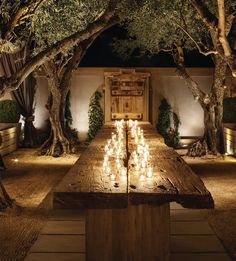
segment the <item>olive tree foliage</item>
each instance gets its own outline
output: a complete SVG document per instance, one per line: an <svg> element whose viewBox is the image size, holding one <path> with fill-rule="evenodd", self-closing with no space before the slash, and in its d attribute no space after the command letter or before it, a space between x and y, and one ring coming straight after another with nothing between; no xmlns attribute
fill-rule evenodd
<svg viewBox="0 0 236 261"><path fill-rule="evenodd" d="M51 79L50 86L50 92L52 95L49 102L50 118L53 127L50 136L48 140L49 144L48 154L55 155L55 147L59 145L63 153L69 152L69 140L65 136L63 123L64 119L63 114L65 110L61 103L65 104L67 89L62 86L68 86L68 82L70 78L70 72L82 57L91 43L88 39L94 40L94 35L98 34L111 21L114 16L115 10L114 6L116 1L112 0L97 1L93 0L70 0L66 1L60 0L2 0L0 3L0 52L16 52L23 48L27 49L24 66L9 78L3 77L0 78L0 91L2 95L6 92L17 89L27 76L37 68L46 64L49 68L48 75ZM12 201L6 192L0 180L0 210L5 208L12 207ZM66 69L63 64L67 64ZM62 107L62 116L60 115Z"/></svg>
<svg viewBox="0 0 236 261"><path fill-rule="evenodd" d="M120 16L129 34L129 40L116 40L114 45L119 54L122 54L124 58L128 58L132 50L139 48L144 51L148 51L151 55L156 54L162 51L172 52L174 46L181 46L187 50L193 50L197 49L201 54L206 55L214 54L217 52L214 49L209 30L204 23L202 18L192 6L191 1L177 0L172 1L156 0L146 0L142 1L136 0L131 0L122 3L123 9L127 10L128 15L124 12L120 12ZM233 0L228 0L225 10L228 20L233 17L233 15L236 10L236 2ZM217 16L218 9L216 1L210 0L205 1L210 11ZM229 40L231 44L235 43L235 36L231 35Z"/></svg>
<svg viewBox="0 0 236 261"><path fill-rule="evenodd" d="M61 0L57 1L53 0L49 0L42 5L36 12L34 17L32 21L32 29L34 33L36 44L37 44L36 53L41 51L45 49L59 41L77 32L85 29L91 23L100 17L104 12L107 6L109 1L107 0Z"/></svg>
<svg viewBox="0 0 236 261"><path fill-rule="evenodd" d="M0 52L11 53L16 52L23 48L28 41L31 35L31 21L36 11L41 5L45 0L1 0L0 3Z"/></svg>
<svg viewBox="0 0 236 261"><path fill-rule="evenodd" d="M129 40L118 40L114 41L113 46L118 54L125 59L135 50L139 49L141 54L144 52L153 55L162 51L170 53L175 61L178 74L182 77L193 95L195 100L199 102L204 111L205 119L205 135L211 150L215 154L219 151L222 143L221 123L222 123L224 89L227 65L229 65L233 73L232 53L229 58L225 54L222 44L222 23L218 17L220 13L218 4L224 0L218 0L218 2L211 0L204 1L204 5L200 0L190 0L186 1L182 0L169 1L159 0L147 0L145 1L131 0L125 4L129 14L127 19L121 12L121 18L129 34ZM215 63L214 79L210 92L204 92L197 83L190 76L184 65L184 53L193 50L198 50L199 53L206 56L210 55ZM235 11L236 5L235 0L228 0L224 6L224 29L225 40L233 51L235 47L236 31Z"/></svg>
<svg viewBox="0 0 236 261"><path fill-rule="evenodd" d="M115 8L116 0L108 0L98 1L78 0L70 1L70 6L66 1L58 0L60 1L53 0L55 1L44 1L36 11L31 22L30 27L33 34L36 31L31 45L27 45L30 46L31 56L27 57L27 61L22 68L10 77L0 77L0 90L2 95L4 92L17 89L24 79L33 71L38 67L51 60L58 54L64 50L67 50L96 34L105 27L115 14ZM55 41L54 41L51 33L53 28L54 29L53 33L55 34ZM62 19L57 19L59 15ZM49 24L47 28L47 20ZM99 5L103 8L98 8ZM66 22L67 20L72 23ZM76 9L79 12L75 12Z"/></svg>

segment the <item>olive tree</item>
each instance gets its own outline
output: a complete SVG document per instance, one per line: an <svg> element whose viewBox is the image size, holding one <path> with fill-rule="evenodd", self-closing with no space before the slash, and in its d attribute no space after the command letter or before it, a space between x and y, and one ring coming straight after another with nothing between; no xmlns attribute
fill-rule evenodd
<svg viewBox="0 0 236 261"><path fill-rule="evenodd" d="M109 0L105 8L93 21L89 22L85 28L81 30L77 31L73 31L73 33L68 32L63 39L51 43L49 47L38 52L34 55L27 55L25 64L22 68L17 71L10 77L0 77L0 96L7 92L17 89L27 76L37 68L45 63L49 61L62 51L67 50L87 39L98 32L107 25L108 21L113 17L114 17L116 1L114 0ZM42 18L46 21L49 14L45 11ZM45 1L46 5L51 3L53 1ZM80 0L75 0L72 2L85 2ZM90 2L96 2L95 0L93 1L86 1L89 5ZM54 0L53 3L57 3L62 2ZM42 6L39 8L43 8Z"/></svg>
<svg viewBox="0 0 236 261"><path fill-rule="evenodd" d="M197 8L200 1L190 1L176 0L174 1L150 0L144 1L130 1L126 3L126 8L129 12L128 20L125 16L120 16L126 27L130 37L128 41L116 41L113 45L118 53L123 57L127 57L136 49L146 52L148 51L150 55L156 54L162 51L171 54L176 64L177 72L184 80L193 95L195 100L199 102L204 111L205 137L213 154L222 151L222 127L223 101L225 86L226 71L230 60L227 58L223 49L222 44L220 25L220 18L218 21L218 6L214 4L214 0L209 0L204 2L208 12L200 10L204 14L204 18L198 13L200 12ZM192 50L196 50L202 55L211 56L215 64L213 82L210 92L204 92L196 81L192 79L185 67L184 62L185 53ZM227 1L227 6L224 10L224 14L227 19L227 32L225 29L224 34L232 49L236 39L235 30L235 1ZM210 27L206 25L205 17L206 15L215 20L214 34Z"/></svg>
<svg viewBox="0 0 236 261"><path fill-rule="evenodd" d="M49 111L49 118L51 127L51 131L48 139L42 146L42 153L47 155L58 156L63 153L66 154L71 152L72 146L72 142L70 133L70 129L66 123L65 116L65 111L66 99L69 91L72 72L79 64L89 47L100 33L115 23L116 19L112 18L96 33L92 35L87 39L74 46L68 48L64 48L55 56L50 60L43 64L44 70L48 77L49 91L49 97L47 107ZM56 3L54 1L48 2L41 7L36 13L35 18L33 21L33 29L37 45L36 52L42 51L49 48L55 42L57 42L64 38L69 36L75 32L83 30L92 22L102 15L107 6L108 2L103 0L97 1L86 1L62 0Z"/></svg>
<svg viewBox="0 0 236 261"><path fill-rule="evenodd" d="M0 47L0 52L16 52L26 47L25 58L25 64L10 77L4 76L0 78L0 95L17 89L27 76L36 69L41 66L49 64L48 76L54 77L54 73L59 75L59 71L63 72L59 83L54 83L52 79L49 83L50 91L54 98L52 103L50 103L50 118L55 134L53 140L49 146L48 154L53 155L55 143L60 142L63 152L67 152L69 147L68 141L65 137L60 125L58 124L59 132L55 123L60 121L60 109L59 105L66 95L66 90L62 96L61 89L68 85L72 68L74 67L83 56L86 50L98 33L106 28L114 17L116 0L92 1L87 0L61 1L25 0L26 1L13 0L3 0L0 4L0 28L1 32ZM8 195L3 186L0 179L0 210L12 206L13 202ZM65 27L60 27L60 18L66 22ZM75 8L74 12L68 4L69 2ZM68 61L67 67L62 66L63 62ZM47 31L43 31L42 25ZM55 72L55 65L58 67ZM53 37L53 32L56 37Z"/></svg>
<svg viewBox="0 0 236 261"><path fill-rule="evenodd" d="M31 21L36 11L41 5L45 0L25 0L27 1L19 0L2 0L0 4L0 53L4 52L7 53L11 53L16 52L23 48L30 38L31 34L30 31L30 27Z"/></svg>

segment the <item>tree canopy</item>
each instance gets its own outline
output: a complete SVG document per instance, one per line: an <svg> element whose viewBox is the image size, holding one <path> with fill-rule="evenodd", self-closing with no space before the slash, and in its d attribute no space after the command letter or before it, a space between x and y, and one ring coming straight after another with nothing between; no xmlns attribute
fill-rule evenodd
<svg viewBox="0 0 236 261"><path fill-rule="evenodd" d="M116 40L114 44L115 48L124 58L128 58L131 52L138 48L142 51L151 55L159 53L161 51L171 52L176 45L190 51L195 49L204 55L208 55L216 53L215 47L211 40L211 33L204 23L202 18L194 7L190 1L177 0L173 1L153 0L148 0L144 1L130 1L126 3L126 10L129 10L129 15L121 14L121 18L129 34L129 40ZM233 1L227 1L225 12L227 19L230 20L236 9L236 3ZM204 2L210 11L217 17L217 5L215 1L209 0ZM233 45L236 38L235 30L236 26L234 21L229 37L230 44Z"/></svg>
<svg viewBox="0 0 236 261"><path fill-rule="evenodd" d="M103 13L105 11L108 4L108 0L92 0L94 1L86 0L61 0L57 1L51 0L44 3L36 12L34 17L32 21L32 28L37 47L36 51L37 53L68 37L77 32L85 29L91 23L98 19Z"/></svg>
<svg viewBox="0 0 236 261"><path fill-rule="evenodd" d="M43 2L37 10L38 17L35 12L33 24L31 20L32 31L36 31L34 40L30 46L31 53L35 56L32 56L27 57L27 61L22 68L9 78L0 78L0 89L2 94L7 90L9 91L17 89L24 79L35 69L56 56L56 55L64 50L68 50L74 46L89 38L107 26L107 25L114 16L116 1L114 0L107 1L107 0L96 1L78 0L70 1L74 3L74 9L71 7L66 5L67 1L62 0L58 1L54 0L49 2ZM71 23L63 23L67 18L71 21L75 21L75 26L71 32ZM81 4L83 6L81 13L78 8ZM55 40L54 42L52 36L57 31ZM56 19L57 16L62 16L64 19ZM55 18L55 25L53 32L53 22ZM46 21L50 21L47 27L46 25ZM74 12L77 6L78 13ZM72 14L78 16L72 18ZM32 49L37 51L33 53Z"/></svg>

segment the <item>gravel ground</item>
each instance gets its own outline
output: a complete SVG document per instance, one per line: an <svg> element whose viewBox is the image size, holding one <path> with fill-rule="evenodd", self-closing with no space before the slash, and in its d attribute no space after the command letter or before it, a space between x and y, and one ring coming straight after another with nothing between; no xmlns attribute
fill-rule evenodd
<svg viewBox="0 0 236 261"><path fill-rule="evenodd" d="M211 193L213 197L215 204L215 208L209 218L209 222L212 227L223 244L227 250L230 254L233 260L236 260L236 158L230 157L225 157L225 159L220 158L216 159L204 159L194 158L196 159L185 158L186 161L199 176L204 182L206 186Z"/></svg>
<svg viewBox="0 0 236 261"><path fill-rule="evenodd" d="M12 210L0 214L0 260L4 261L23 260L32 245L35 241L41 229L44 225L46 223L49 212L47 201L45 199L48 194L51 190L63 177L78 158L78 155L72 155L64 157L55 158L44 156L37 156L37 151L32 149L20 149L3 158L7 169L4 174L3 184L11 197L15 199L16 203L20 206Z"/></svg>

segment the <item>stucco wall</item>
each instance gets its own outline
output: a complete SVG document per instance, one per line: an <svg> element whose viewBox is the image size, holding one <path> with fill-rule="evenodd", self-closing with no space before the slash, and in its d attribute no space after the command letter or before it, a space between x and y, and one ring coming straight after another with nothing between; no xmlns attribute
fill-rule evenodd
<svg viewBox="0 0 236 261"><path fill-rule="evenodd" d="M158 115L158 106L159 108L161 98L166 98L179 116L181 121L180 132L182 136L195 135L197 136L203 134L203 112L199 104L195 102L190 92L181 79L177 76L174 68L137 68L138 71L146 71L151 73L150 85L152 90L151 97L151 117L150 121L155 125ZM104 84L104 71L116 71L120 68L79 68L78 70L74 71L71 83L71 108L73 119L73 127L78 129L81 141L87 137L88 123L88 111L89 99L97 89L102 91ZM47 101L47 78L42 75L37 77L36 105L35 108L35 124L37 128L43 128L48 114L45 105ZM212 69L206 68L192 68L188 70L192 76L200 85L203 90L207 90L211 87L212 81ZM104 101L102 101L103 107L104 105Z"/></svg>
<svg viewBox="0 0 236 261"><path fill-rule="evenodd" d="M203 112L199 104L194 101L191 93L185 85L183 80L180 79L176 74L174 69L170 68L138 68L138 70L151 72L150 86L152 90L151 99L151 104L150 109L152 110L151 115L152 115L150 121L154 124L156 124L160 102L161 98L166 98L179 116L181 121L180 132L181 136L198 136L203 134ZM98 89L102 90L104 83L104 72L116 70L115 68L81 68L74 72L71 88L71 107L74 121L73 126L79 130L80 139L85 139L88 128L88 107L90 98L97 88ZM203 90L208 90L212 83L212 70L207 68L205 69L195 69L193 68L189 70L194 79L198 82Z"/></svg>

